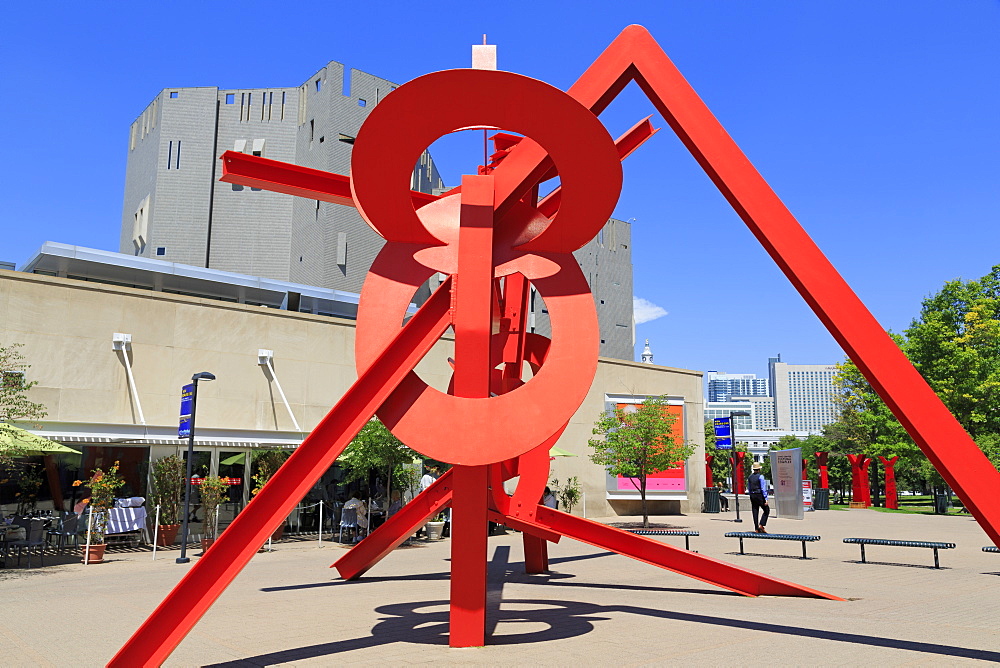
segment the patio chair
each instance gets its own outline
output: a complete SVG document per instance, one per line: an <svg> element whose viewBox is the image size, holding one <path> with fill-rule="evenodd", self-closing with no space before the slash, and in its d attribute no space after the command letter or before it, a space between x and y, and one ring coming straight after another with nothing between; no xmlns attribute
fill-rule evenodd
<svg viewBox="0 0 1000 668"><path fill-rule="evenodd" d="M57 550L61 551L67 538L71 538L73 541L74 548L78 547L79 541L78 527L79 517L74 512L66 512L60 519L58 527L47 532L49 537L56 537L57 541Z"/></svg>
<svg viewBox="0 0 1000 668"><path fill-rule="evenodd" d="M359 528L357 520L357 508L343 508L341 514L339 542L343 543L343 534L345 528L352 530L354 535L356 535Z"/></svg>
<svg viewBox="0 0 1000 668"><path fill-rule="evenodd" d="M28 556L28 568L31 568L31 551L37 547L41 565L44 566L44 551L46 544L46 536L44 524L44 520L40 518L36 518L30 520L22 526L26 526L26 538L22 540L16 540L8 543L8 549L7 553L4 557L4 564L6 568L6 556L9 555L11 550L16 549L18 554L18 559L17 566L19 567L22 552L27 550Z"/></svg>

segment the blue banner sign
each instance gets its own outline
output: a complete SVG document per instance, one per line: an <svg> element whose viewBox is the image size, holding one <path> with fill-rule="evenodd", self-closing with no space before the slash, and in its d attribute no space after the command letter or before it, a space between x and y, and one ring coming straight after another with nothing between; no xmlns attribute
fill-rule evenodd
<svg viewBox="0 0 1000 668"><path fill-rule="evenodd" d="M723 450L732 450L732 444L730 418L714 418L713 423L716 439L715 448Z"/></svg>
<svg viewBox="0 0 1000 668"><path fill-rule="evenodd" d="M194 384L183 385L180 409L180 416L178 432L179 438L189 438L191 435L191 426L192 408L194 392Z"/></svg>

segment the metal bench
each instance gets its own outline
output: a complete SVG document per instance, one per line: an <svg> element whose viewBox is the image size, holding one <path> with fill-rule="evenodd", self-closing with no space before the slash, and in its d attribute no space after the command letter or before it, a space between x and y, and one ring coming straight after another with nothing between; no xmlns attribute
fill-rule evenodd
<svg viewBox="0 0 1000 668"><path fill-rule="evenodd" d="M690 546L689 542L690 536L700 536L700 532L696 530L655 529L639 529L635 530L629 530L630 533L647 536L658 535L685 536L685 549L690 551Z"/></svg>
<svg viewBox="0 0 1000 668"><path fill-rule="evenodd" d="M921 541L882 539L864 538L844 538L843 543L859 544L861 549L861 562L866 564L865 545L895 546L900 547L915 547L932 549L934 554L934 568L940 568L938 554L938 550L943 549L953 549L957 546L953 543Z"/></svg>
<svg viewBox="0 0 1000 668"><path fill-rule="evenodd" d="M996 546L986 546L982 548L982 551L987 552L991 552L996 553L1000 552L1000 548Z"/></svg>
<svg viewBox="0 0 1000 668"><path fill-rule="evenodd" d="M802 559L807 559L806 548L806 542L812 542L819 541L821 537L814 535L786 534L756 533L758 532L727 532L724 537L737 537L740 541L740 554L744 554L744 549L743 540L746 538L776 540L797 541L802 543Z"/></svg>

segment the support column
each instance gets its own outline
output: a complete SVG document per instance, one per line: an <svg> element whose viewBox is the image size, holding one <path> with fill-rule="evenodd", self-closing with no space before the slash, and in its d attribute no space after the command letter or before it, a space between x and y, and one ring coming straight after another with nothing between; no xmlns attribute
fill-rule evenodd
<svg viewBox="0 0 1000 668"><path fill-rule="evenodd" d="M486 398L490 396L491 357L490 350L493 308L493 270L492 261L494 198L494 181L492 176L466 176L462 180L458 264L453 295L453 323L455 338L454 394L461 397ZM449 643L452 647L482 646L485 642L488 466L458 466L453 467L454 485L452 504L450 636Z"/></svg>

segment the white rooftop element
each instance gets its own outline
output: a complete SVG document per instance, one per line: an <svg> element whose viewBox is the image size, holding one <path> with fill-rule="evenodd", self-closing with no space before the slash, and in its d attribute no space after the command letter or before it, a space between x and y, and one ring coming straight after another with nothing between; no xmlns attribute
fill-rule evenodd
<svg viewBox="0 0 1000 668"><path fill-rule="evenodd" d="M646 339L644 349L641 358L642 363L646 363L653 364L653 354L650 347L648 338Z"/></svg>
<svg viewBox="0 0 1000 668"><path fill-rule="evenodd" d="M290 303L299 302L296 310L355 319L360 295L355 293L230 272L48 241L22 268L22 272L48 274L151 290L214 298L233 302L257 304L275 308L288 308ZM415 306L411 304L408 313L415 313Z"/></svg>
<svg viewBox="0 0 1000 668"><path fill-rule="evenodd" d="M497 46L486 44L486 35L483 34L483 45L472 45L472 68L476 69L497 70Z"/></svg>

